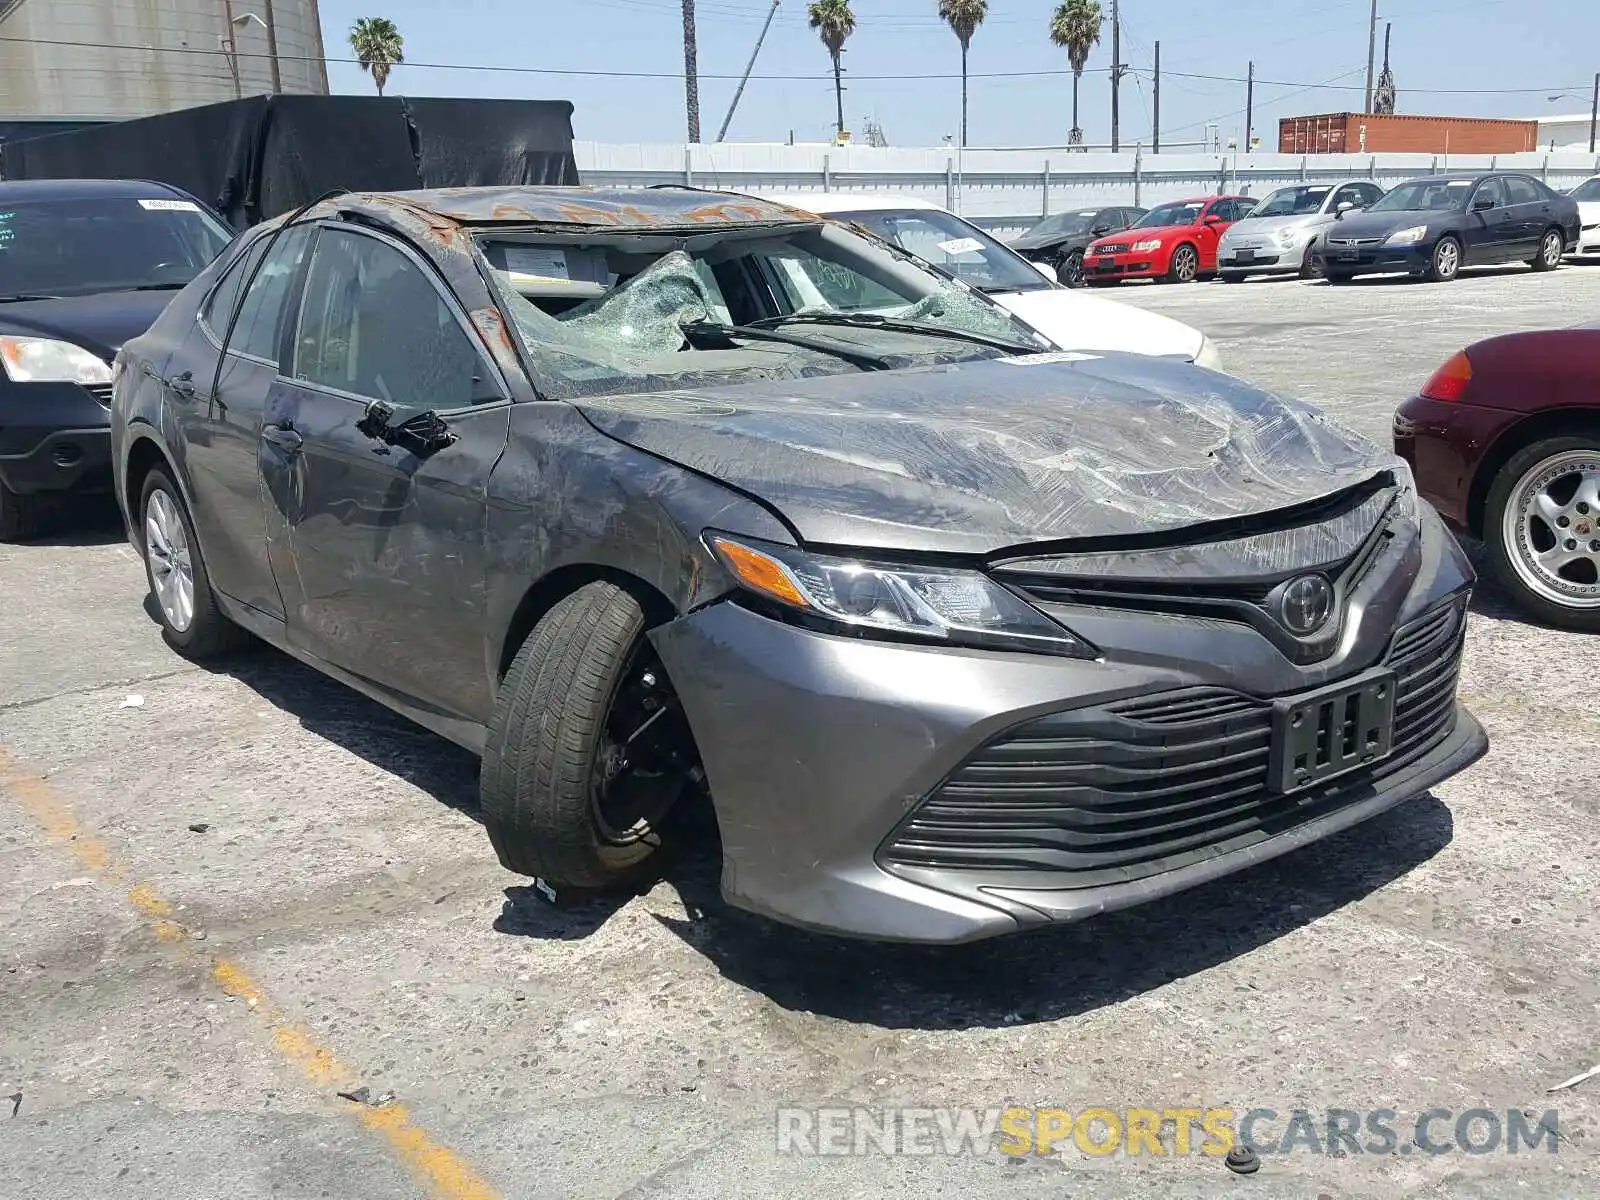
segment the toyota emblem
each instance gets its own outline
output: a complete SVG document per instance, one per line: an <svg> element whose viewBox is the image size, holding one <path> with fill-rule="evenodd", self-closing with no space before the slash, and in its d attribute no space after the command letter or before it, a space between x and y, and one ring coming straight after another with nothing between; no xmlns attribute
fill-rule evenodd
<svg viewBox="0 0 1600 1200"><path fill-rule="evenodd" d="M1292 580L1283 588L1278 605L1280 619L1285 628L1297 636L1307 636L1319 630L1327 621L1332 613L1334 600L1334 589L1325 577L1313 574L1300 576Z"/></svg>

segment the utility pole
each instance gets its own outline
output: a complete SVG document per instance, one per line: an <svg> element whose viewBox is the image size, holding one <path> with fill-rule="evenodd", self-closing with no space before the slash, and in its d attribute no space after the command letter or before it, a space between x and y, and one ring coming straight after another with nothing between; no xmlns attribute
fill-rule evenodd
<svg viewBox="0 0 1600 1200"><path fill-rule="evenodd" d="M1253 60L1248 65L1247 82L1247 98L1246 119L1243 148L1246 154L1250 152L1252 128L1253 124Z"/></svg>
<svg viewBox="0 0 1600 1200"><path fill-rule="evenodd" d="M264 4L271 72L272 91L274 95L282 93L282 81L274 9L274 0L264 0Z"/></svg>
<svg viewBox="0 0 1600 1200"><path fill-rule="evenodd" d="M1118 0L1112 0L1113 34L1112 52L1113 60L1111 71L1111 149L1113 153L1118 152L1120 127L1119 116L1119 85L1123 70L1120 58L1120 21Z"/></svg>
<svg viewBox="0 0 1600 1200"><path fill-rule="evenodd" d="M1158 39L1154 44L1154 62L1152 111L1152 153L1157 155L1160 151L1160 43Z"/></svg>
<svg viewBox="0 0 1600 1200"><path fill-rule="evenodd" d="M1369 27L1369 47L1365 89L1364 113L1372 114L1375 56L1375 37L1378 14L1377 0L1372 0Z"/></svg>
<svg viewBox="0 0 1600 1200"><path fill-rule="evenodd" d="M695 0L682 0L687 124L688 141L695 144L701 142L697 61L697 44L695 10Z"/></svg>
<svg viewBox="0 0 1600 1200"><path fill-rule="evenodd" d="M236 100L242 97L242 86L235 39L237 27L234 22L235 15L233 9L232 0L224 0L225 32L222 42L226 50Z"/></svg>
<svg viewBox="0 0 1600 1200"><path fill-rule="evenodd" d="M1597 141L1597 126L1600 126L1600 72L1597 72L1595 77L1591 116L1589 150L1591 154L1595 153Z"/></svg>
<svg viewBox="0 0 1600 1200"><path fill-rule="evenodd" d="M719 144L724 140L766 37L782 0L774 0L744 73L733 96L729 109L716 139Z"/></svg>

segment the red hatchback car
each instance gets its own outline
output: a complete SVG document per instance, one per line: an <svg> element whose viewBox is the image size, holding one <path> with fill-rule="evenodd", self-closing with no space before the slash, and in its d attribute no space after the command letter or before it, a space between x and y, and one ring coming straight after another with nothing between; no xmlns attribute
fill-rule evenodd
<svg viewBox="0 0 1600 1200"><path fill-rule="evenodd" d="M1492 570L1523 610L1543 622L1570 629L1600 632L1600 326L1505 335L1473 344L1443 365L1413 398L1401 405L1394 419L1395 448L1413 467L1420 492L1457 528L1484 541Z"/></svg>
<svg viewBox="0 0 1600 1200"><path fill-rule="evenodd" d="M1204 197L1162 204L1151 210L1128 229L1092 242L1083 255L1083 279L1093 286L1134 278L1154 278L1182 284L1216 273L1220 235L1235 221L1243 218L1258 202L1248 196Z"/></svg>

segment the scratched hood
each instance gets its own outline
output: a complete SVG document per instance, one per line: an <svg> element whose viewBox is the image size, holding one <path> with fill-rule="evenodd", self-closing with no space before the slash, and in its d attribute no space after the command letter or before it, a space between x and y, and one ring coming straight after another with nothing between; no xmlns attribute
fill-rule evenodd
<svg viewBox="0 0 1600 1200"><path fill-rule="evenodd" d="M589 398L576 402L594 424L617 439L758 496L786 516L807 543L913 551L985 554L1032 543L1148 533L1268 512L1328 496L1394 468L1398 460L1299 403L1281 399L1213 371L1139 356L1049 355L681 392Z"/></svg>

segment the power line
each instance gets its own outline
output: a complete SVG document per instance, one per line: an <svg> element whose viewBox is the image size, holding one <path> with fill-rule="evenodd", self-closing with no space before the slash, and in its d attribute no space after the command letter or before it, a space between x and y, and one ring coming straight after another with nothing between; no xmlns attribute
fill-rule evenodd
<svg viewBox="0 0 1600 1200"><path fill-rule="evenodd" d="M482 63L406 62L398 65L413 70L470 71L501 74L666 80L681 81L683 73L516 66ZM120 43L75 41L25 37L0 36L0 43L64 47L74 49L197 55L227 58L228 50L190 47L143 46ZM1520 88L1406 88L1409 94L1515 95L1588 90L1591 80L1578 83L1550 84ZM851 74L848 78L861 82L919 81L952 81L961 79L960 72L880 74ZM1055 69L969 73L969 79L1065 78L1071 75L1070 67ZM1257 86L1361 91L1361 86L1256 79ZM751 79L779 82L832 82L831 73L805 74L754 74ZM1247 77L1164 70L1164 76L1224 83L1244 84ZM282 54L276 56L280 62L322 63L360 66L360 59ZM268 52L237 51L238 59L271 60L274 56ZM733 81L740 79L740 74L701 74L700 78ZM1086 74L1109 74L1112 67L1086 68ZM1141 68L1137 73L1151 74ZM1126 75L1137 71L1127 68Z"/></svg>

